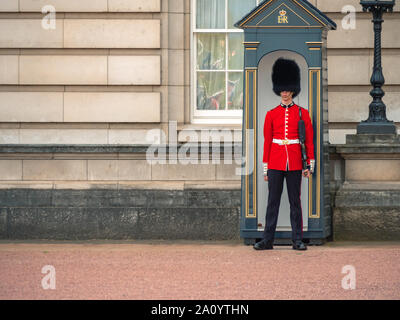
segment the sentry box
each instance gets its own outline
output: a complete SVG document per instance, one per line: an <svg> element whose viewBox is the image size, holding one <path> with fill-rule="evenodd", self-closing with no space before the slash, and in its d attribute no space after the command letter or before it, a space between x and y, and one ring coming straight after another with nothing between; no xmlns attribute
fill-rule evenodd
<svg viewBox="0 0 400 320"><path fill-rule="evenodd" d="M244 30L244 90L242 156L246 159L241 181L241 221L240 234L246 244L252 244L263 235L268 195L268 186L263 177L263 129L266 112L280 104L280 98L273 93L271 76L273 63L280 57L295 60L301 70L301 93L293 100L296 104L308 110L313 124L316 167L313 175L309 179L303 178L301 190L301 199L303 218L303 239L311 243L322 244L332 233L331 227L332 213L330 204L328 152L328 128L327 31L336 29L335 23L306 0L265 0L234 25ZM291 240L290 209L286 187L284 186L275 238L276 243L285 243Z"/></svg>

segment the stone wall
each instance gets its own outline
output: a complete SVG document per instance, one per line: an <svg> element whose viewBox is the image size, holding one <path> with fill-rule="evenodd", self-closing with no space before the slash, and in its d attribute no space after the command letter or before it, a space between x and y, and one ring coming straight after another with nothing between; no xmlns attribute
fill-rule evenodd
<svg viewBox="0 0 400 320"><path fill-rule="evenodd" d="M160 129L168 119L169 55L175 41L169 46L168 27L169 18L168 1L154 0L125 1L121 0L79 1L62 0L36 1L6 1L0 2L0 144L113 144L128 143L145 144L146 129ZM44 5L52 5L55 9L55 29L45 28L49 20L41 12Z"/></svg>
<svg viewBox="0 0 400 320"><path fill-rule="evenodd" d="M15 145L13 146L0 146L0 155L11 160L0 160L0 174L5 178L0 183L0 239L180 239L226 240L239 239L239 224L241 191L239 177L235 173L236 164L223 165L221 159L205 164L161 164L146 160L147 146L103 146L95 145L77 146ZM210 148L209 152L222 157L226 155L222 148L218 152ZM167 148L167 160L172 152Z"/></svg>
<svg viewBox="0 0 400 320"><path fill-rule="evenodd" d="M347 136L346 145L331 146L331 167L332 171L331 192L333 196L332 208L333 212L333 230L334 240L400 240L400 185L399 181L400 149L400 140L398 136L392 135L376 135L361 134Z"/></svg>
<svg viewBox="0 0 400 320"><path fill-rule="evenodd" d="M162 186L158 185L148 189L138 186L125 184L112 189L107 185L98 185L89 189L58 189L57 185L52 189L37 189L21 187L17 189L0 189L0 239L40 239L63 240L113 239L169 239L212 240L239 240L240 189L208 189L182 184L179 189L169 188L168 183Z"/></svg>
<svg viewBox="0 0 400 320"><path fill-rule="evenodd" d="M211 125L195 125L191 123L190 51L192 2L188 0L149 0L125 1L121 0L79 1L55 0L45 1L15 0L3 0L0 4L0 144L111 144L128 143L145 144L145 131L151 129L163 130L168 138L168 121L178 121L178 130L207 128ZM370 13L362 12L359 0L313 0L309 1L337 23L339 29L328 33L329 101L329 137L331 144L344 143L346 134L355 132L356 123L367 118L373 58L373 31ZM400 26L400 7L397 3L393 13L388 13L384 16L382 47L387 110L388 118L400 123L400 76L396 67L399 63L400 41L398 30ZM56 7L56 29L42 29L42 8L46 3ZM342 20L345 14L340 11L346 5L352 5L356 10L356 29L345 30L342 26ZM241 131L239 122L226 127ZM217 122L210 127L220 126Z"/></svg>
<svg viewBox="0 0 400 320"><path fill-rule="evenodd" d="M372 13L363 12L358 0L314 0L318 8L336 22L337 30L328 33L329 118L329 141L333 144L344 144L346 134L355 134L357 123L368 118L368 106L372 100L368 92L372 89L370 82L370 78L372 74L373 62L374 34L373 36ZM386 93L384 100L387 106L387 117L398 124L400 120L400 75L395 70L399 67L400 39L396 31L400 25L400 7L397 3L393 13L385 13L384 18L382 40L382 63L384 75L386 81L384 89ZM341 13L342 7L352 5L356 10L356 28L347 30L342 27L342 19L347 14Z"/></svg>
<svg viewBox="0 0 400 320"><path fill-rule="evenodd" d="M240 177L234 173L239 163L226 164L186 165L177 164L157 165L146 161L145 151L134 152L128 147L147 146L149 129L158 137L157 142L168 142L174 132L170 131L169 121L177 121L177 142L184 143L188 137L207 129L227 130L232 133L230 140L238 144L242 141L240 120L235 124L191 124L191 15L193 11L192 0L0 0L0 187L2 198L10 197L24 203L24 198L34 194L33 201L24 212L44 217L38 194L43 191L43 199L52 198L44 204L50 208L47 214L54 215L53 223L65 216L66 209L56 209L55 197L65 194L67 200L80 191L87 199L89 190L149 189L171 190L171 194L185 201L178 191L191 189L218 190L217 194L222 197L236 196L240 186ZM370 13L362 13L358 0L314 0L310 1L337 23L338 30L329 32L327 42L328 61L329 141L334 144L344 143L346 133L354 133L357 122L367 118L373 57L373 32ZM396 4L394 13L385 14L383 37L383 67L386 83L384 87L388 118L400 123L400 75L398 71L400 52L400 5ZM0 232L7 237L11 234L12 221L29 221L16 219L17 210L13 206L2 206L0 217ZM353 31L342 28L342 7L349 4L356 8L357 26ZM42 7L48 4L56 8L55 30L42 27ZM231 211L218 211L209 222L235 217L237 208L234 204ZM75 225L85 220L86 214L102 210L100 205L83 213L78 210ZM121 208L129 208L133 205L121 195ZM131 222L142 214L127 213ZM208 142L216 133L212 133L200 139ZM72 199L64 208L69 208L74 204ZM103 222L99 216L96 228ZM201 222L201 211L196 211ZM116 209L116 215L125 215ZM335 167L343 160L337 159ZM234 236L229 230L228 237Z"/></svg>

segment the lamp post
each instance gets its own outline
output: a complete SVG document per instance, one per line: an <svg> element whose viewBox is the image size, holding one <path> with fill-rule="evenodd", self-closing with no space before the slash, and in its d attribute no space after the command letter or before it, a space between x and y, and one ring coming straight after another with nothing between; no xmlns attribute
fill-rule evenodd
<svg viewBox="0 0 400 320"><path fill-rule="evenodd" d="M374 66L370 82L374 88L369 92L373 99L373 100L369 106L369 116L367 120L361 122L357 127L357 134L397 134L396 124L386 118L386 107L382 100L385 93L382 88L385 82L382 70L381 57L381 39L383 16L383 12L393 12L393 7L395 4L395 0L387 1L380 0L370 1L360 1L364 12L371 11L373 15L374 33Z"/></svg>

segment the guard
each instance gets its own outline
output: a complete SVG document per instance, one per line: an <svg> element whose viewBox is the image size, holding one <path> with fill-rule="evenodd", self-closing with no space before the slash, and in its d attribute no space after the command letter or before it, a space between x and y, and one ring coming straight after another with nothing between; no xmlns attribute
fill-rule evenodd
<svg viewBox="0 0 400 320"><path fill-rule="evenodd" d="M264 231L262 240L254 245L254 249L259 250L273 249L274 238L278 217L284 179L286 179L290 208L290 218L292 230L292 236L293 250L307 250L306 246L303 242L303 229L301 199L301 186L302 176L307 178L313 173L315 164L313 138L313 128L308 111L295 104L292 99L300 93L300 70L296 61L280 58L273 65L272 75L273 89L274 93L281 97L281 104L267 113L264 124L264 151L263 155L264 171L264 180L268 182L268 188L269 192ZM299 120L303 120L305 129L304 153L302 159L302 151L299 133Z"/></svg>

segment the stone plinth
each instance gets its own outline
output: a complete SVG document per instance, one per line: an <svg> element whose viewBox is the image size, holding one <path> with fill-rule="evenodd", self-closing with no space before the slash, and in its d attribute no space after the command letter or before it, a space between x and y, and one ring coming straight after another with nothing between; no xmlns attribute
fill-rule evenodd
<svg viewBox="0 0 400 320"><path fill-rule="evenodd" d="M224 157L229 155L225 148L226 144L219 146L209 146L209 163L201 164L187 164L183 162L160 164L146 157L149 146L141 145L0 145L0 239L14 240L18 239L77 240L104 239L159 239L216 240L236 240L240 239L239 226L241 193L240 184L240 176L236 174L236 168L241 166L233 158L235 154L241 154L241 145L229 146L233 163L224 163ZM182 143L176 146L169 145L165 148L166 160L174 157L178 151L185 151ZM213 163L212 153L219 162Z"/></svg>
<svg viewBox="0 0 400 320"><path fill-rule="evenodd" d="M358 134L347 136L345 145L337 146L336 151L345 160L345 181L336 194L333 218L333 226L334 240L400 240L400 141L398 135L380 135Z"/></svg>

